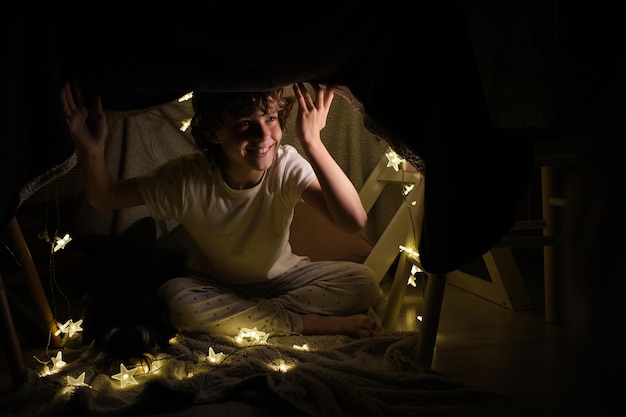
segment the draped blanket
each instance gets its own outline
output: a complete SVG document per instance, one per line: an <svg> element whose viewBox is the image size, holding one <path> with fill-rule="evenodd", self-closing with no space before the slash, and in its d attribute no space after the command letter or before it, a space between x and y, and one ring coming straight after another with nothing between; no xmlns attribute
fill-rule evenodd
<svg viewBox="0 0 626 417"><path fill-rule="evenodd" d="M22 196L48 182L45 174L66 162L71 165L72 148L58 91L63 81L78 81L87 101L94 95L100 96L106 111L140 110L168 103L191 91L223 91L260 90L288 86L295 82L318 81L338 87L362 113L366 128L386 141L416 167L425 162L427 182L421 258L424 267L432 273L450 272L487 251L511 228L521 194L526 190L532 166L530 139L494 126L487 107L461 1L443 4L426 2L410 13L398 13L397 8L359 2L317 2L315 7L324 17L316 16L314 29L294 18L296 11L272 9L272 27L260 29L258 18L268 10L231 3L210 3L211 16L222 24L208 23L204 13L160 11L147 19L143 10L136 16L126 10L110 20L105 16L91 13L63 14L57 19L42 11L40 19L25 11L7 15L2 34L10 46L6 77L2 77L3 128L7 129L0 141L0 228L4 228L24 200ZM466 183L472 177L476 186Z"/></svg>
<svg viewBox="0 0 626 417"><path fill-rule="evenodd" d="M237 343L233 337L219 337L196 334L179 334L154 361L149 374L141 367L125 366L135 380L124 386L117 377L95 371L89 347L65 348L65 365L56 373L41 377L35 369L29 370L26 380L15 392L0 401L0 416L39 416L92 415L97 416L126 415L184 408L194 404L212 403L236 397L246 392L261 393L265 404L273 410L300 416L340 417L357 416L481 416L505 417L515 415L516 411L502 395L460 383L438 371L416 367L414 357L418 334L413 332L381 332L373 337L359 340L344 336L291 336L269 337L265 343ZM209 361L210 353L214 353L215 363ZM75 384L68 386L68 376Z"/></svg>
<svg viewBox="0 0 626 417"><path fill-rule="evenodd" d="M315 79L342 88L363 114L365 126L416 166L425 166L425 209L420 252L423 268L434 273L449 273L486 252L508 232L531 179L533 164L532 145L541 129L549 137L595 132L623 111L624 61L618 52L625 34L617 6L540 1L419 2L408 14L397 4L317 1L313 9L272 8L271 24L259 25L259 18L268 12L264 6L242 8L237 2L208 2L209 16L178 4L176 10L152 8L149 19L142 8L136 12L108 10L114 14L60 10L54 6L35 15L28 9L5 14L0 30L6 45L3 64L0 154L0 232L30 193L73 164L71 144L59 98L59 87L63 81L79 81L86 96L98 94L107 111L139 110L167 103L191 91L224 91L263 90Z"/></svg>

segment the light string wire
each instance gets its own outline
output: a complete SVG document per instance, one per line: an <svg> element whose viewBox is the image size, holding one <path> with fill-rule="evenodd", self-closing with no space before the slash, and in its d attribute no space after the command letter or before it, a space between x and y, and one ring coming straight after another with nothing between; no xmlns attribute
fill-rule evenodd
<svg viewBox="0 0 626 417"><path fill-rule="evenodd" d="M167 368L166 363L171 360L192 360L194 363L185 365L188 378L193 377L199 370L203 373L210 373L231 364L230 362L238 357L244 359L247 357L251 350L262 349L269 349L274 352L274 359L266 363L267 367L276 372L287 372L299 361L295 358L289 358L288 361L283 360L283 351L286 353L296 351L295 346L291 348L270 344L263 342L261 343L256 343L234 346L232 351L228 353L220 352L223 357L217 362L209 363L207 354L189 353L175 354L160 352L158 356L149 360L148 363L136 363L127 368L124 366L129 372L138 369L143 370L143 373L136 375L149 377L159 374L160 371ZM95 379L99 375L106 375L116 379L115 376L121 374L111 375L107 372L97 371L93 374L88 382L83 382L84 375L77 377L71 377L72 369L67 369L61 372L61 377L76 379L81 380L81 384L75 385L76 389L80 386L86 386L96 393L99 391L95 389L88 383ZM176 338L185 339L185 334L178 334ZM41 364L46 365L49 361L45 362L33 357ZM175 343L184 343L182 340ZM133 384L139 384L138 381Z"/></svg>
<svg viewBox="0 0 626 417"><path fill-rule="evenodd" d="M409 201L407 197L410 193L405 193L403 188L402 194L403 204L405 204L407 208L408 213L411 224L411 230L413 234L413 242L415 246L415 251L417 251L418 242L420 238L417 233L417 228L414 217L411 211L413 205ZM424 272L420 273L422 298L424 299L425 297ZM401 182L404 188L405 180L405 172L404 163L406 163L405 159L401 165ZM420 172L419 183L413 183L415 187L422 186L423 176ZM420 267L421 270L421 264Z"/></svg>
<svg viewBox="0 0 626 417"><path fill-rule="evenodd" d="M51 302L51 308L53 315L53 320L59 321L58 316L57 303L55 295L55 289L65 299L67 306L67 311L68 317L71 317L71 304L68 296L64 293L59 284L56 275L55 248L56 241L59 237L59 232L61 224L61 212L59 203L58 188L58 183L51 188L54 188L54 196L53 196L56 218L56 226L54 235L51 239L48 232L48 227L50 219L50 203L51 199L49 187L46 192L46 200L44 222L44 232L38 237L45 240L50 245L49 268L49 282ZM50 359L49 351L52 339L52 327L48 333L48 338L45 349L46 356Z"/></svg>

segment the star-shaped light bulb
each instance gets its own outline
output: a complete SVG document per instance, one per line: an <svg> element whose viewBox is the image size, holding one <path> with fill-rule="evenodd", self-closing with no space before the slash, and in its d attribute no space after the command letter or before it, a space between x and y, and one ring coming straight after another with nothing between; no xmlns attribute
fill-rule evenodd
<svg viewBox="0 0 626 417"><path fill-rule="evenodd" d="M189 92L185 94L177 99L178 102L182 102L190 100L193 96L193 92Z"/></svg>
<svg viewBox="0 0 626 417"><path fill-rule="evenodd" d="M275 371L285 373L287 372L295 366L292 364L288 364L281 358L269 365Z"/></svg>
<svg viewBox="0 0 626 417"><path fill-rule="evenodd" d="M405 252L407 257L412 264L412 270L411 274L414 274L416 272L423 272L423 270L418 266L416 265L421 265L419 256L419 252L417 250L401 245L400 244L399 248L401 252Z"/></svg>
<svg viewBox="0 0 626 417"><path fill-rule="evenodd" d="M134 385L138 384L137 380L133 377L138 368L127 369L125 365L122 362L120 365L120 373L112 375L112 378L120 381L122 389L128 385Z"/></svg>
<svg viewBox="0 0 626 417"><path fill-rule="evenodd" d="M74 387L84 386L88 386L89 388L89 385L84 382L85 376L85 372L81 373L78 378L73 378L72 376L68 375L66 376L67 380L67 385Z"/></svg>
<svg viewBox="0 0 626 417"><path fill-rule="evenodd" d="M81 319L74 323L71 319L69 323L68 334L70 338L74 336L77 332L84 330L81 326L83 321L83 319Z"/></svg>
<svg viewBox="0 0 626 417"><path fill-rule="evenodd" d="M41 376L39 377L44 377L50 375L51 375L51 371L47 364L45 365L44 365L39 375Z"/></svg>
<svg viewBox="0 0 626 417"><path fill-rule="evenodd" d="M407 285L411 285L411 286L415 287L417 286L416 281L416 277L414 275L410 275L408 278Z"/></svg>
<svg viewBox="0 0 626 417"><path fill-rule="evenodd" d="M64 249L67 244L72 240L71 236L67 233L63 238L55 237L55 245L53 249L54 253L61 249Z"/></svg>
<svg viewBox="0 0 626 417"><path fill-rule="evenodd" d="M222 352L216 353L215 352L212 346L209 349L208 361L213 364L218 364L222 362L224 354Z"/></svg>
<svg viewBox="0 0 626 417"><path fill-rule="evenodd" d="M181 121L181 125L179 129L182 132L186 132L188 129L191 123L192 118L189 118Z"/></svg>
<svg viewBox="0 0 626 417"><path fill-rule="evenodd" d="M246 342L260 344L265 344L269 335L269 334L262 331L257 330L257 326L252 329L246 328L242 328L238 334L235 339L237 343L241 343Z"/></svg>
<svg viewBox="0 0 626 417"><path fill-rule="evenodd" d="M384 155L386 156L388 160L387 167L393 167L395 171L399 171L400 167L400 166L404 161L404 159L400 157L397 153L392 150L390 150Z"/></svg>
<svg viewBox="0 0 626 417"><path fill-rule="evenodd" d="M51 372L55 372L62 368L62 367L66 365L66 363L62 358L62 352L59 350L57 353L56 357L51 358L53 365Z"/></svg>
<svg viewBox="0 0 626 417"><path fill-rule="evenodd" d="M62 324L58 322L57 323L57 330L55 333L56 336L60 335L62 333L68 333L70 324L71 324L71 320L69 320Z"/></svg>

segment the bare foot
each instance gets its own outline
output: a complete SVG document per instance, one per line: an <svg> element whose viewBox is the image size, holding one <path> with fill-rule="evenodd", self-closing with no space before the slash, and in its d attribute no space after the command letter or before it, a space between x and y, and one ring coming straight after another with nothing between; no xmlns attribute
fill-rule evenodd
<svg viewBox="0 0 626 417"><path fill-rule="evenodd" d="M308 335L317 335L338 334L345 335L357 338L362 338L371 336L376 326L375 319L365 314L357 314L349 316L324 316L316 314L307 314L302 316L303 320L303 334Z"/></svg>

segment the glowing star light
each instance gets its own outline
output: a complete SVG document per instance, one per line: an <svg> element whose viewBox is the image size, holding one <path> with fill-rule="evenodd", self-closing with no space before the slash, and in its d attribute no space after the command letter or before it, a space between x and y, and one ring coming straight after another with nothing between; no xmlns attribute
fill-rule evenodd
<svg viewBox="0 0 626 417"><path fill-rule="evenodd" d="M408 247L401 245L400 244L399 248L401 252L405 252L405 253L407 257L414 266L419 265L420 265L419 253L418 251ZM421 268L417 267L419 268L415 271L418 272L423 272Z"/></svg>
<svg viewBox="0 0 626 417"><path fill-rule="evenodd" d="M67 380L67 385L72 387L76 387L85 386L89 387L89 385L84 382L85 376L85 372L81 373L78 378L72 378L74 377L68 375L66 376Z"/></svg>
<svg viewBox="0 0 626 417"><path fill-rule="evenodd" d="M57 330L55 333L56 336L60 335L62 333L68 333L69 326L71 322L71 320L69 320L63 324L57 322Z"/></svg>
<svg viewBox="0 0 626 417"><path fill-rule="evenodd" d="M67 244L72 240L71 236L67 233L63 238L55 237L56 240L55 245L53 251L56 252L61 249L64 249Z"/></svg>
<svg viewBox="0 0 626 417"><path fill-rule="evenodd" d="M403 187L403 195L408 195L413 189L415 185L416 184L405 184ZM412 205L414 205L413 203Z"/></svg>
<svg viewBox="0 0 626 417"><path fill-rule="evenodd" d="M269 334L259 330L255 327L252 329L246 328L242 328L238 334L235 339L237 343L242 343L244 342L260 344L265 344L269 335Z"/></svg>
<svg viewBox="0 0 626 417"><path fill-rule="evenodd" d="M410 286L417 287L415 274L417 273L424 272L418 266L414 265L412 265L410 275L408 279L407 285L412 285Z"/></svg>
<svg viewBox="0 0 626 417"><path fill-rule="evenodd" d="M403 163L404 159L402 158L396 153L392 150L391 150L385 154L388 160L387 167L393 167L395 171L399 171L399 165Z"/></svg>
<svg viewBox="0 0 626 417"><path fill-rule="evenodd" d="M191 123L192 118L189 118L181 121L181 125L179 129L182 132L186 132L189 127Z"/></svg>
<svg viewBox="0 0 626 417"><path fill-rule="evenodd" d="M42 370L39 375L42 377L46 376L51 375L51 371L49 367L46 365L45 364Z"/></svg>
<svg viewBox="0 0 626 417"><path fill-rule="evenodd" d="M285 373L287 372L295 366L292 364L288 364L282 359L280 359L269 365L274 371Z"/></svg>
<svg viewBox="0 0 626 417"><path fill-rule="evenodd" d="M52 372L57 371L61 368L66 365L66 363L62 358L62 352L58 350L56 357L51 358L52 364L53 362Z"/></svg>
<svg viewBox="0 0 626 417"><path fill-rule="evenodd" d="M120 365L120 373L111 376L111 378L115 379L120 381L122 389L127 385L134 385L138 384L137 380L133 377L138 368L133 368L128 370L122 362Z"/></svg>
<svg viewBox="0 0 626 417"><path fill-rule="evenodd" d="M67 330L67 333L69 337L73 337L76 333L84 331L80 324L83 324L83 319L78 320L75 324L70 318L69 325L69 326Z"/></svg>
<svg viewBox="0 0 626 417"><path fill-rule="evenodd" d="M416 277L414 275L410 275L407 282L407 285L411 285L411 286L415 287L417 286L416 281Z"/></svg>
<svg viewBox="0 0 626 417"><path fill-rule="evenodd" d="M224 354L222 352L216 353L215 352L212 346L209 349L208 361L213 364L220 364L223 359Z"/></svg>
<svg viewBox="0 0 626 417"><path fill-rule="evenodd" d="M82 319L74 323L72 319L70 319L63 324L57 322L57 330L55 333L57 336L62 333L67 333L71 339L74 335L78 332L83 330L81 326L83 321Z"/></svg>
<svg viewBox="0 0 626 417"><path fill-rule="evenodd" d="M177 102L183 102L189 100L193 97L193 93L191 92L189 92L178 98Z"/></svg>

